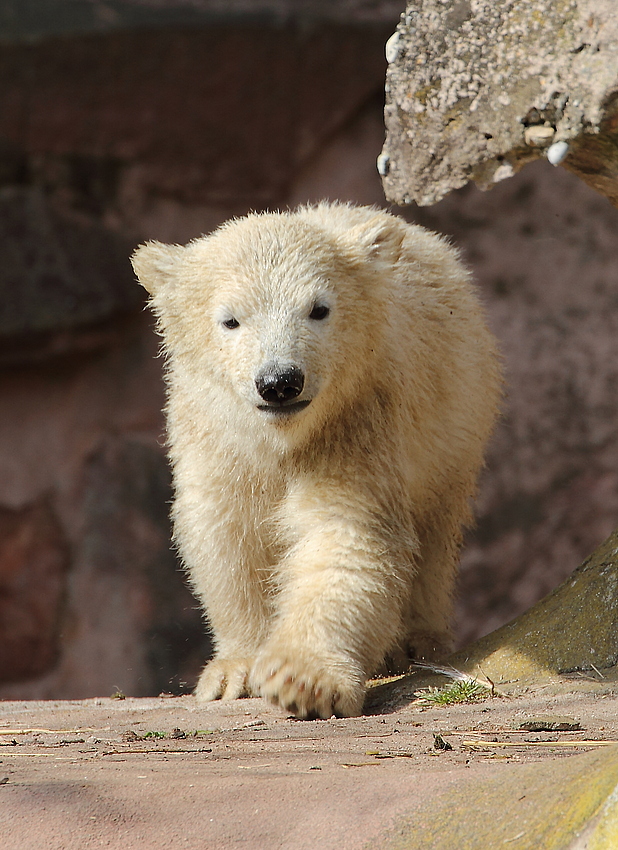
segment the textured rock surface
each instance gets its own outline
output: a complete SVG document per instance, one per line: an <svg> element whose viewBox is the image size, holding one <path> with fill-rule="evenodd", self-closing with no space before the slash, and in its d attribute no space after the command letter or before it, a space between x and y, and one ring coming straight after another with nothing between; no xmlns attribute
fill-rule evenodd
<svg viewBox="0 0 618 850"><path fill-rule="evenodd" d="M470 536L462 563L460 604L462 641L470 640L514 618L556 586L609 535L618 522L618 439L615 426L618 415L618 314L616 310L618 211L604 198L569 173L540 160L486 194L470 184L432 207L414 211L417 221L452 236L472 268L487 305L491 327L499 338L505 360L506 392L504 415L492 444L477 506L478 526Z"/></svg>
<svg viewBox="0 0 618 850"><path fill-rule="evenodd" d="M183 582L169 542L170 531L167 510L171 492L169 473L161 446L163 393L152 327L145 316L117 322L99 341L99 345L83 351L71 349L60 357L0 370L0 592L1 675L0 696L84 696L121 690L138 695L183 689L183 681L193 681L209 649L199 611Z"/></svg>
<svg viewBox="0 0 618 850"><path fill-rule="evenodd" d="M513 776L502 776L452 789L440 799L425 806L410 819L401 818L386 840L378 841L372 845L383 850L481 850L514 844L521 850L562 850L581 838L586 840L580 847L609 850L618 837L618 802L615 798L618 787L618 746L608 752L594 753L565 762L530 766Z"/></svg>
<svg viewBox="0 0 618 850"><path fill-rule="evenodd" d="M221 216L256 205L277 204L294 174L319 148L375 91L384 75L381 45L389 30L384 25L371 27L319 22L307 28L294 19L276 26L259 25L250 20L221 22L195 28L180 26L137 30L129 28L71 38L56 36L38 41L1 46L0 55L0 138L15 176L38 182L58 204L80 206L89 195L91 207L80 211L103 216L106 224L119 226L114 200L125 206L151 205L158 198L213 205Z"/></svg>
<svg viewBox="0 0 618 850"><path fill-rule="evenodd" d="M487 3L476 0L423 0L410 4L388 46L387 99L385 113L387 136L380 162L386 196L394 203L429 205L473 179L482 189L511 176L528 162L545 155L553 143L569 144L565 165L618 205L618 22L612 0L535 0L525 3Z"/></svg>
<svg viewBox="0 0 618 850"><path fill-rule="evenodd" d="M434 708L413 704L390 714L340 720L297 722L256 699L196 705L193 697L115 701L4 703L0 727L0 827L5 844L23 850L75 850L103 846L118 850L161 850L172 847L226 850L284 848L339 850L370 848L434 850L484 850L514 846L529 850L561 850L586 837L588 850L610 850L616 846L618 765L617 753L618 723L614 706L615 685L587 683L589 690L548 695L542 687L516 699ZM582 731L532 735L518 728L529 715L557 708L581 719ZM434 749L435 733L451 744L451 750Z"/></svg>
<svg viewBox="0 0 618 850"><path fill-rule="evenodd" d="M0 190L0 252L3 258L0 270L0 341L5 358L10 357L16 346L28 335L38 340L51 332L64 332L101 322L120 312L131 310L143 302L126 261L130 243L103 228L101 224L54 210L39 187L10 186Z"/></svg>
<svg viewBox="0 0 618 850"><path fill-rule="evenodd" d="M69 566L68 547L60 525L46 499L20 510L0 509L0 682L30 678L45 673L56 663L60 647L59 635L66 591L66 574Z"/></svg>

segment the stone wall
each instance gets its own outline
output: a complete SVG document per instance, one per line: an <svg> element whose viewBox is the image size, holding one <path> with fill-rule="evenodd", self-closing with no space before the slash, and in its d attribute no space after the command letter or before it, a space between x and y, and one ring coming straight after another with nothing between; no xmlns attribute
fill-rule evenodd
<svg viewBox="0 0 618 850"><path fill-rule="evenodd" d="M167 506L171 493L163 446L163 392L158 344L126 258L137 241L153 238L182 242L207 231L232 214L329 197L385 204L375 163L383 142L384 43L398 19L392 4L356 3L303 4L300 16L287 3L260 4L261 19L247 18L239 1L228 20L215 3L56 1L57 9L82 9L79 28L60 14L30 40L17 27L12 41L0 45L0 240L4 259L0 282L0 697L85 697L121 690L133 696L190 687L209 647L199 613L170 550ZM471 533L463 559L459 631L461 640L486 632L523 610L570 572L612 530L618 515L618 446L614 431L618 402L616 210L566 171L535 163L486 194L467 186L431 208L407 209L404 215L453 236L479 280L492 326L503 344L509 397L479 494L479 527ZM24 14L38 5L32 0L14 7Z"/></svg>
<svg viewBox="0 0 618 850"><path fill-rule="evenodd" d="M491 324L500 341L505 361L507 389L504 417L492 445L478 503L479 522L463 557L460 602L460 641L489 631L522 612L553 588L608 536L618 523L618 264L618 209L567 171L539 161L485 194L470 185L432 207L416 211L418 221L452 235L462 249L482 289Z"/></svg>
<svg viewBox="0 0 618 850"><path fill-rule="evenodd" d="M186 241L234 214L283 204L317 184L311 173L325 151L361 143L360 170L347 172L352 185L372 182L372 201L383 198L373 167L380 138L375 138L385 66L382 46L393 25L393 10L375 15L375 3L346 3L359 22L344 26L341 6L316 3L261 2L257 18L239 4L69 0L55 0L53 16L44 2L5 3L0 13L5 39L0 45L0 244L4 260L0 273L0 485L0 697L83 697L120 690L135 696L190 688L211 647L202 618L171 550L168 510L172 490L164 454L163 389L157 339L127 258L135 245L146 238Z"/></svg>

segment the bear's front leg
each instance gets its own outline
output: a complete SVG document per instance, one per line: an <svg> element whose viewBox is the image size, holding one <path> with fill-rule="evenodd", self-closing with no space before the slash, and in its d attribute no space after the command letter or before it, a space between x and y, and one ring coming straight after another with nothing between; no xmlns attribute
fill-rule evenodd
<svg viewBox="0 0 618 850"><path fill-rule="evenodd" d="M215 643L215 655L204 667L194 692L198 701L208 701L220 698L231 699L252 695L248 682L249 674L269 624L269 609L258 578L250 567L238 559L233 563L218 561L218 571L196 579L194 570L192 576L194 586L207 612Z"/></svg>
<svg viewBox="0 0 618 850"><path fill-rule="evenodd" d="M248 680L249 673L270 625L272 610L264 585L268 578L269 568L265 548L248 511L240 519L234 514L228 516L215 501L201 494L201 498L178 499L175 506L176 537L185 562L191 584L207 615L214 639L215 655L204 667L194 692L198 700L231 699L251 695ZM201 534L192 533L197 526Z"/></svg>
<svg viewBox="0 0 618 850"><path fill-rule="evenodd" d="M259 654L250 676L252 690L301 718L359 715L362 711L366 680L378 667L401 635L403 607L409 584L395 566L373 517L366 522L350 523L340 511L322 508L310 533L293 545L280 566L281 589L278 601L278 613L270 635Z"/></svg>

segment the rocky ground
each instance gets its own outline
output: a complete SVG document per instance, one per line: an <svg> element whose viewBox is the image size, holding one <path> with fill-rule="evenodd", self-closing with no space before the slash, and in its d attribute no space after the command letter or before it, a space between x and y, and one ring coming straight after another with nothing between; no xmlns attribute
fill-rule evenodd
<svg viewBox="0 0 618 850"><path fill-rule="evenodd" d="M618 535L617 531L556 590L516 620L452 655L442 672L425 667L407 675L370 683L363 717L301 722L258 699L198 704L194 697L127 698L122 694L82 701L0 701L0 846L18 850L85 850L97 847L161 850L181 847L193 850L288 850L375 850L616 850L618 843L618 672L615 655L618 630ZM467 689L470 702L454 702L454 687Z"/></svg>
<svg viewBox="0 0 618 850"><path fill-rule="evenodd" d="M349 719L298 721L257 699L199 705L192 696L144 699L112 698L56 702L5 702L0 704L0 830L5 848L66 850L100 847L158 850L162 848L296 848L436 848L601 848L618 847L618 813L614 790L618 785L618 678L615 671L558 677L524 688L501 687L502 696L485 691L482 700L467 704L435 705L422 698L431 680L416 673L404 682L411 699L401 700L402 681L378 685L367 704L370 710L385 712ZM613 831L607 843L580 843L598 824Z"/></svg>

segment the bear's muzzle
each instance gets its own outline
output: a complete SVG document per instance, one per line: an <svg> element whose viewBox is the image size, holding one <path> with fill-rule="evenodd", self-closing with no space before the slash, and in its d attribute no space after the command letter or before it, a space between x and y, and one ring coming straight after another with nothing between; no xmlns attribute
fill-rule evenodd
<svg viewBox="0 0 618 850"><path fill-rule="evenodd" d="M302 392L304 385L304 375L301 369L294 365L282 367L275 364L268 364L256 378L255 383L257 391L266 404L257 404L259 410L280 413L291 413L303 409L309 404L310 400L295 401Z"/></svg>

